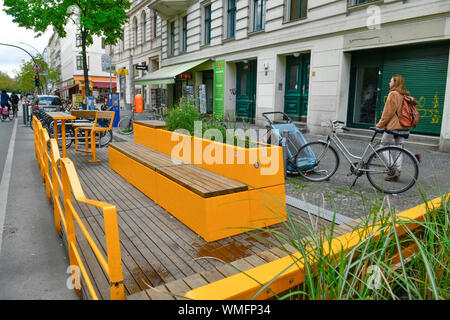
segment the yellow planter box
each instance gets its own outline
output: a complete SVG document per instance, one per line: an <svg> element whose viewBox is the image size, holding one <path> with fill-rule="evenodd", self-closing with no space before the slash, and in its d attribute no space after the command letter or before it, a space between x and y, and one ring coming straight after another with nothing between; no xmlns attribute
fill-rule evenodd
<svg viewBox="0 0 450 320"><path fill-rule="evenodd" d="M264 144L258 144L258 148L244 148L169 131L162 129L157 129L135 123L134 126L134 141L141 144L173 157L190 163L207 170L236 181L242 182L253 188L261 188L279 185L284 185L284 180L283 157L281 147Z"/></svg>
<svg viewBox="0 0 450 320"><path fill-rule="evenodd" d="M261 227L276 224L286 220L284 208L285 204L284 185L259 189L254 189L206 198L202 197L164 176L158 172L138 162L112 147L109 147L109 159L110 167L138 189L207 241L213 241L245 232L255 227Z"/></svg>

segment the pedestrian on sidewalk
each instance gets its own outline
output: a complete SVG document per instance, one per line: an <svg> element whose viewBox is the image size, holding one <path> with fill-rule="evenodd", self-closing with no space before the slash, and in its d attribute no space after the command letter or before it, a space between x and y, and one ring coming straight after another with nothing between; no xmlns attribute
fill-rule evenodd
<svg viewBox="0 0 450 320"><path fill-rule="evenodd" d="M409 91L406 89L404 77L398 74L392 76L389 84L390 90L387 100L385 104L381 118L375 127L386 128L386 130L383 134L381 141L382 146L392 145L403 146L404 140L409 137L409 128L403 128L399 121L398 114L401 114L401 110L403 103L403 99L405 95L410 95ZM402 157L400 155L396 162L396 169L394 173L385 177L385 181L398 181L401 173ZM390 165L393 159L387 159L387 160Z"/></svg>

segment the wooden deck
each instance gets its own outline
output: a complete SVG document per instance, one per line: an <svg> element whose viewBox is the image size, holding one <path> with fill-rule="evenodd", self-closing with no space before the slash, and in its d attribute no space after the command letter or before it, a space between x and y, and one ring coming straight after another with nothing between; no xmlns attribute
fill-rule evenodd
<svg viewBox="0 0 450 320"><path fill-rule="evenodd" d="M182 295L189 290L234 274L287 255L285 251L274 247L270 242L275 240L270 235L258 230L208 243L126 181L119 175L109 168L107 148L97 149L97 158L103 161L91 164L85 156L71 148L68 152L68 156L74 163L84 191L88 198L101 200L113 204L117 207L125 292L127 299L181 299L177 295ZM106 276L81 232L77 231L78 243L82 251L82 257L93 282L96 291L100 299L109 299L109 285ZM97 210L83 205L79 205L74 202L77 211L99 247L106 257L103 224L103 218ZM310 220L307 214L292 207L288 208L297 218ZM340 226L335 229L336 237L351 230L345 226ZM320 227L329 226L329 222L315 218L314 223ZM270 227L290 234L283 223ZM83 299L90 299L89 294L83 289ZM293 250L288 245L287 250ZM305 237L307 232L303 230Z"/></svg>

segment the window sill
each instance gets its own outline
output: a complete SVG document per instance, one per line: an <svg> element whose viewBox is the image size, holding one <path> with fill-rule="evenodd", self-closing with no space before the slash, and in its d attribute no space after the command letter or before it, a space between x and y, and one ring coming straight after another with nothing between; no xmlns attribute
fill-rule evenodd
<svg viewBox="0 0 450 320"><path fill-rule="evenodd" d="M261 30L252 31L248 33L248 36L251 36L259 34L265 33L265 29L259 29Z"/></svg>
<svg viewBox="0 0 450 320"><path fill-rule="evenodd" d="M235 39L234 35L233 37L229 37L229 38L222 39L222 43L226 43L231 42L235 40Z"/></svg>
<svg viewBox="0 0 450 320"><path fill-rule="evenodd" d="M290 24L294 25L299 24L301 24L307 21L308 19L308 17L301 17L303 18L298 18L296 19L283 21L283 24L287 25Z"/></svg>

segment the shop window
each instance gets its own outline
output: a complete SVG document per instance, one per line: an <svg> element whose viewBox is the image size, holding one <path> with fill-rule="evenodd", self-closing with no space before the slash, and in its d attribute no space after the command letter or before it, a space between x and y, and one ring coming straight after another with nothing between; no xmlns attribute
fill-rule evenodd
<svg viewBox="0 0 450 320"><path fill-rule="evenodd" d="M290 21L297 20L297 19L306 18L307 14L307 9L308 1L306 0L291 0L290 9Z"/></svg>
<svg viewBox="0 0 450 320"><path fill-rule="evenodd" d="M209 45L211 41L211 5L208 5L204 7L204 45Z"/></svg>

